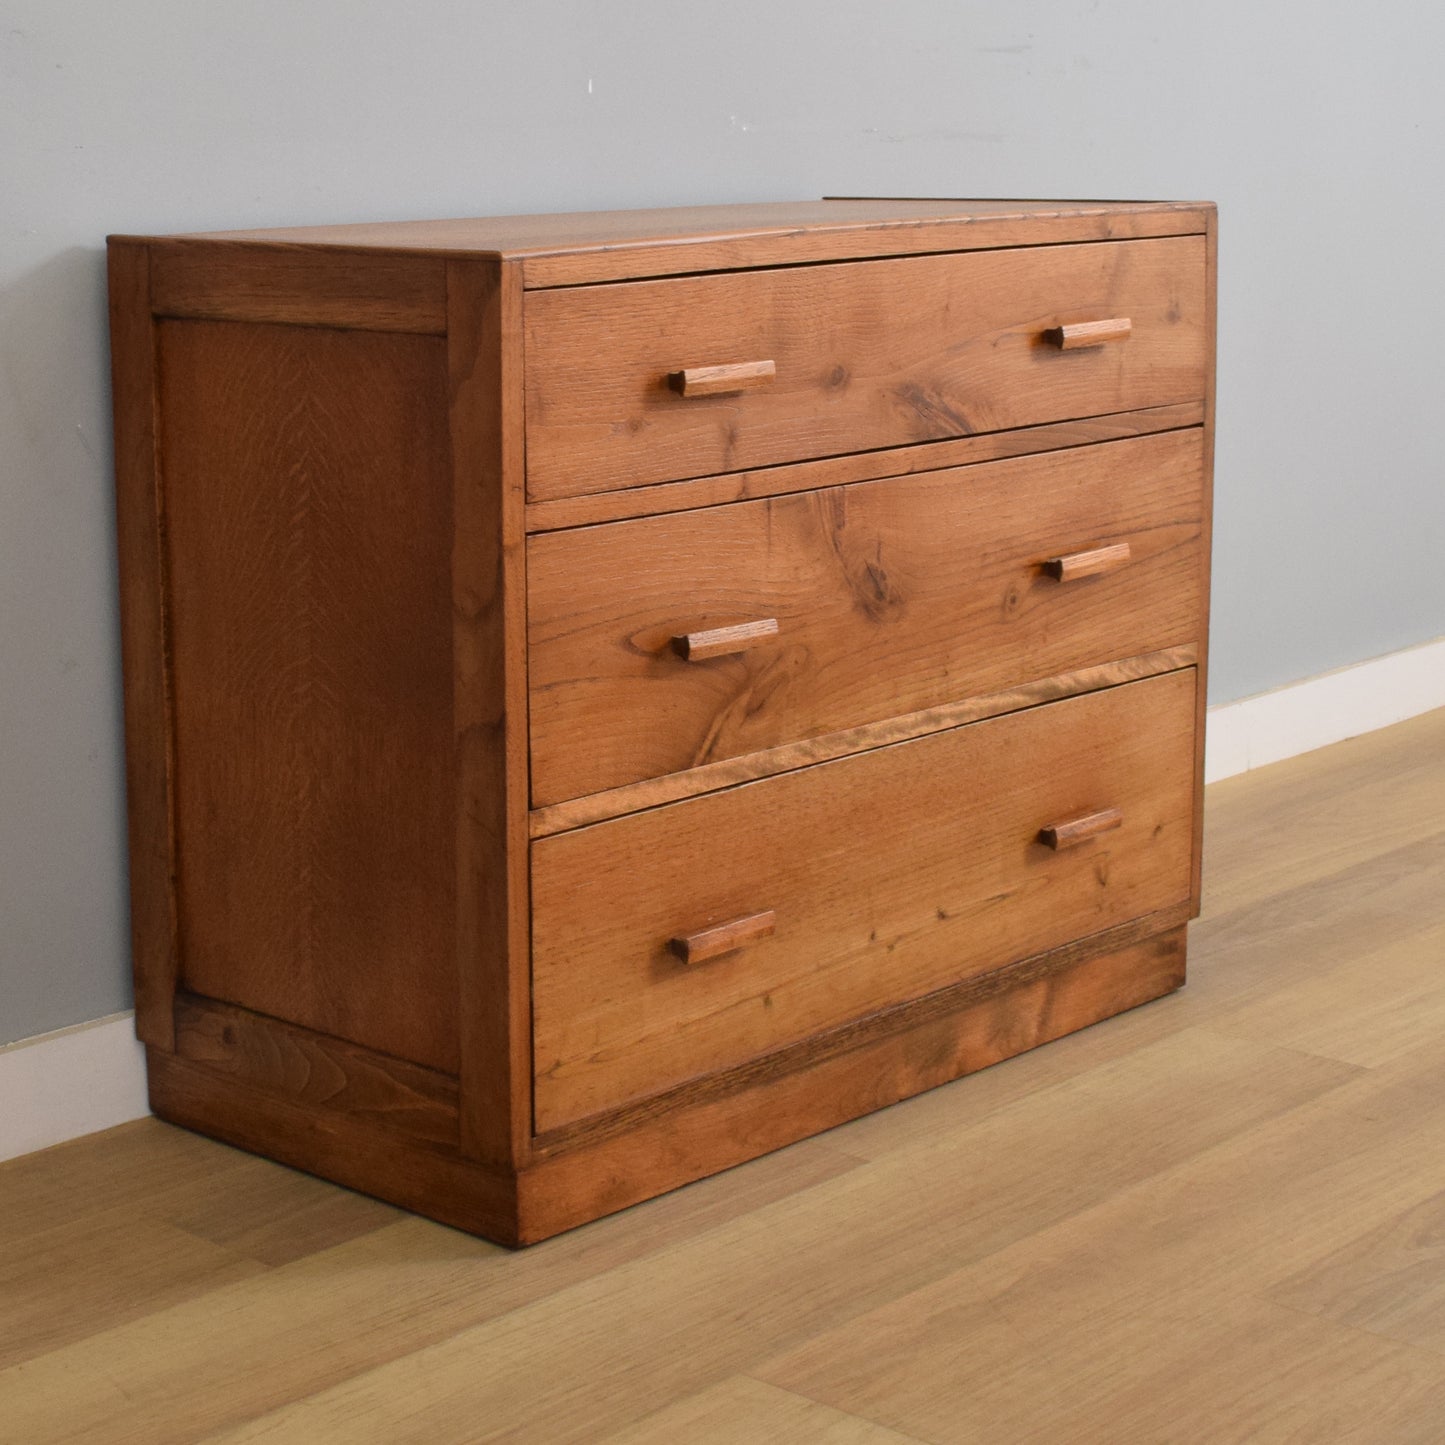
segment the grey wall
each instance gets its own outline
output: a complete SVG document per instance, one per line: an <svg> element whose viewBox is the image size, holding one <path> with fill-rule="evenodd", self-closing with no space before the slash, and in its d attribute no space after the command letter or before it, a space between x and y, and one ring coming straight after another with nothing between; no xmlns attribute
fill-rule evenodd
<svg viewBox="0 0 1445 1445"><path fill-rule="evenodd" d="M1365 7L1226 0L1207 5L1050 0L973 4L947 0L729 0L728 4L441 0L0 0L0 1042L127 1007L122 796L102 262L104 233L799 197L833 193L1211 198L1222 205L1221 317L1212 695L1224 701L1445 633L1445 472L1437 403L1445 292L1438 279L1445 211L1441 172L1445 14L1434 0Z"/></svg>

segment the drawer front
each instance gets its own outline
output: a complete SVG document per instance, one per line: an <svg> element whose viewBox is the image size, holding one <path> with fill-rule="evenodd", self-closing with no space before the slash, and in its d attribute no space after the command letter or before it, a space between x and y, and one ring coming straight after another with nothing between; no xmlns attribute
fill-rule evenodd
<svg viewBox="0 0 1445 1445"><path fill-rule="evenodd" d="M534 292L524 302L528 496L549 499L1202 398L1207 353L1205 240L1188 236L835 264ZM1108 320L1129 321L1128 335L1058 329Z"/></svg>
<svg viewBox="0 0 1445 1445"><path fill-rule="evenodd" d="M535 807L1200 638L1205 574L1202 540L1202 433L1194 429L1029 457L537 536L529 544L530 717ZM1052 576L1049 561L1080 557L1079 575Z"/></svg>
<svg viewBox="0 0 1445 1445"><path fill-rule="evenodd" d="M554 1128L806 1038L815 1032L1184 900L1190 884L1195 672L1188 669L980 723L537 841L532 847L535 1105L538 1130ZM1066 825L1089 818L1118 825L1074 841ZM1039 837L1057 827L1053 848Z"/></svg>

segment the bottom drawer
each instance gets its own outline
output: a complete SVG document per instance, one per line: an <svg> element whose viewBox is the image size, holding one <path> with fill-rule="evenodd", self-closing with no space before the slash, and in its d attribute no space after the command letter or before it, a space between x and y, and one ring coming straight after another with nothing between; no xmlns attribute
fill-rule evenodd
<svg viewBox="0 0 1445 1445"><path fill-rule="evenodd" d="M545 1131L790 1044L823 1029L1184 900L1190 887L1196 673L1190 669L1030 709L540 840L532 850L535 1127Z"/></svg>

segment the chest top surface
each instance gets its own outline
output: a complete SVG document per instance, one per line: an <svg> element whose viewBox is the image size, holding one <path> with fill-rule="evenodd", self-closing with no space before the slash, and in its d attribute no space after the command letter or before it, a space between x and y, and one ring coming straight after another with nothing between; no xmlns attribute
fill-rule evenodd
<svg viewBox="0 0 1445 1445"><path fill-rule="evenodd" d="M1211 204L1181 201L874 198L827 198L819 200L413 221L388 221L272 229L243 229L163 238L173 243L222 243L448 255L486 255L519 261L526 286L568 285L684 272L965 249L1203 233Z"/></svg>

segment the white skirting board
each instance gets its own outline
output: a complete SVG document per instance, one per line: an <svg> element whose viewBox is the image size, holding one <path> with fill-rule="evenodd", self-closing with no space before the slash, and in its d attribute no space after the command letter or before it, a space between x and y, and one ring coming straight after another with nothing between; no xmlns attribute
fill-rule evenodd
<svg viewBox="0 0 1445 1445"><path fill-rule="evenodd" d="M1209 710L1207 725L1206 782L1216 781L1445 706L1445 640L1441 639ZM132 1014L124 1013L0 1048L0 1161L141 1117L148 1113L143 1049L134 1039Z"/></svg>
<svg viewBox="0 0 1445 1445"><path fill-rule="evenodd" d="M135 1039L133 1013L127 1012L22 1041L0 1049L0 1162L138 1118L149 1114L143 1048Z"/></svg>
<svg viewBox="0 0 1445 1445"><path fill-rule="evenodd" d="M1268 692L1209 709L1206 725L1205 783L1213 782L1384 727L1445 706L1445 637L1434 641L1343 668Z"/></svg>

